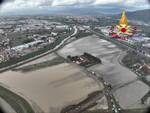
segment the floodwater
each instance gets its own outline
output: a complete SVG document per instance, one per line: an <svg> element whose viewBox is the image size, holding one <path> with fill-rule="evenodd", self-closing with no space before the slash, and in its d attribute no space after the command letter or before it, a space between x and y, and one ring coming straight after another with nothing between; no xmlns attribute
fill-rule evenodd
<svg viewBox="0 0 150 113"><path fill-rule="evenodd" d="M64 63L62 64L51 67L46 68L28 73L27 73L16 72L10 71L0 74L0 82L11 88L13 91L18 92L34 102L35 103L46 113L59 113L62 108L71 104L75 104L75 103L79 102L87 97L87 95L95 91L100 90L104 87L100 88L95 82L93 79L89 78L75 65L71 64Z"/></svg>
<svg viewBox="0 0 150 113"><path fill-rule="evenodd" d="M114 95L121 106L121 107L126 108L141 108L145 107L140 103L140 99L149 91L149 87L142 82L138 80L137 79L137 75L125 67L120 64L121 59L122 59L125 54L125 52L121 50L115 45L109 42L98 38L98 37L94 35L92 36L86 37L73 42L69 44L59 51L58 53L64 57L65 57L68 55L79 55L85 53L83 52L87 52L91 54L96 56L102 60L102 64L94 66L88 69L95 71L101 75L99 76L103 76L103 78L115 88Z"/></svg>

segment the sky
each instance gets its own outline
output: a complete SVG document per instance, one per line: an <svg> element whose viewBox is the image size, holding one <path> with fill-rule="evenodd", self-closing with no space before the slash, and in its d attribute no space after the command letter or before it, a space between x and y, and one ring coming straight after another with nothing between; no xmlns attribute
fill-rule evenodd
<svg viewBox="0 0 150 113"><path fill-rule="evenodd" d="M113 11L116 11L122 9L134 11L135 10L149 9L150 8L150 4L148 4L148 0L5 0L5 1L0 7L0 14L15 13L35 13L52 12L57 12L61 11L65 9L65 11L68 10L73 9L77 10L83 8L87 9L98 8L104 9L107 11L114 9L116 9Z"/></svg>

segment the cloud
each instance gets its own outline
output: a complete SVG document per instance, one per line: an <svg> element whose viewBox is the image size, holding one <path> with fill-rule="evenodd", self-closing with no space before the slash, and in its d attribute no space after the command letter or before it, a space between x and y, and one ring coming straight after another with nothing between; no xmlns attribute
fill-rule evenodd
<svg viewBox="0 0 150 113"><path fill-rule="evenodd" d="M77 6L90 7L90 8L93 7L97 6L99 7L103 6L110 7L112 6L113 7L117 6L130 8L141 9L149 8L149 6L147 2L147 0L6 0L6 2L0 7L0 11L1 13L17 11L37 10L44 9L51 9L57 7L65 7L72 6L79 7Z"/></svg>
<svg viewBox="0 0 150 113"><path fill-rule="evenodd" d="M140 6L144 5L142 4L147 5L147 0L53 0L52 5L53 6L61 6L76 5L99 5L114 4L126 5L129 6L127 5L132 6L130 5L134 6L138 6L136 5Z"/></svg>
<svg viewBox="0 0 150 113"><path fill-rule="evenodd" d="M25 10L28 9L26 10L32 9L36 9L43 8L47 6L51 6L52 1L44 0L8 0L3 4L2 5L0 8L0 11L3 12L15 11L20 10Z"/></svg>
<svg viewBox="0 0 150 113"><path fill-rule="evenodd" d="M93 4L95 0L55 0L52 2L52 6L63 6L76 5L86 5Z"/></svg>

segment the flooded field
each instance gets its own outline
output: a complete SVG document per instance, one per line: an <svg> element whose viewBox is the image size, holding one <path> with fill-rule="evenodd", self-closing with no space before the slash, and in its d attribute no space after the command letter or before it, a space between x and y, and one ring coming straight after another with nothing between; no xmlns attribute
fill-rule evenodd
<svg viewBox="0 0 150 113"><path fill-rule="evenodd" d="M113 44L109 42L98 38L99 37L94 36L91 36L87 37L83 38L85 39L80 39L70 44L69 44L59 51L58 53L64 57L65 57L68 55L79 55L84 53L85 52L89 53L96 56L102 60L102 64L100 65L96 65L88 69L96 71L101 76L109 83L117 90L114 91L114 95L121 106L121 107L126 108L140 108L144 106L140 103L140 99L149 91L149 87L142 82L137 79L137 75L125 67L120 64L121 60L121 58L123 58L125 52L124 52L118 48L118 47Z"/></svg>
<svg viewBox="0 0 150 113"><path fill-rule="evenodd" d="M46 68L28 73L25 73L10 71L0 74L0 82L20 93L27 97L37 104L45 113L59 113L60 109L64 107L71 104L74 104L86 98L88 94L89 94L95 91L102 89L103 87L100 88L95 82L93 79L89 78L75 65L65 63L51 67Z"/></svg>

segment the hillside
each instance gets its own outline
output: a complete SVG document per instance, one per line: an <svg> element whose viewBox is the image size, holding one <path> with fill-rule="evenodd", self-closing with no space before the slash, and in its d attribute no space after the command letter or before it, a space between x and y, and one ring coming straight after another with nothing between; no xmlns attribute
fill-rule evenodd
<svg viewBox="0 0 150 113"><path fill-rule="evenodd" d="M127 12L127 16L129 20L135 21L139 21L147 23L150 23L150 9L145 9L147 10L143 10L131 12ZM112 16L112 18L119 19L121 14L117 15L119 14Z"/></svg>

